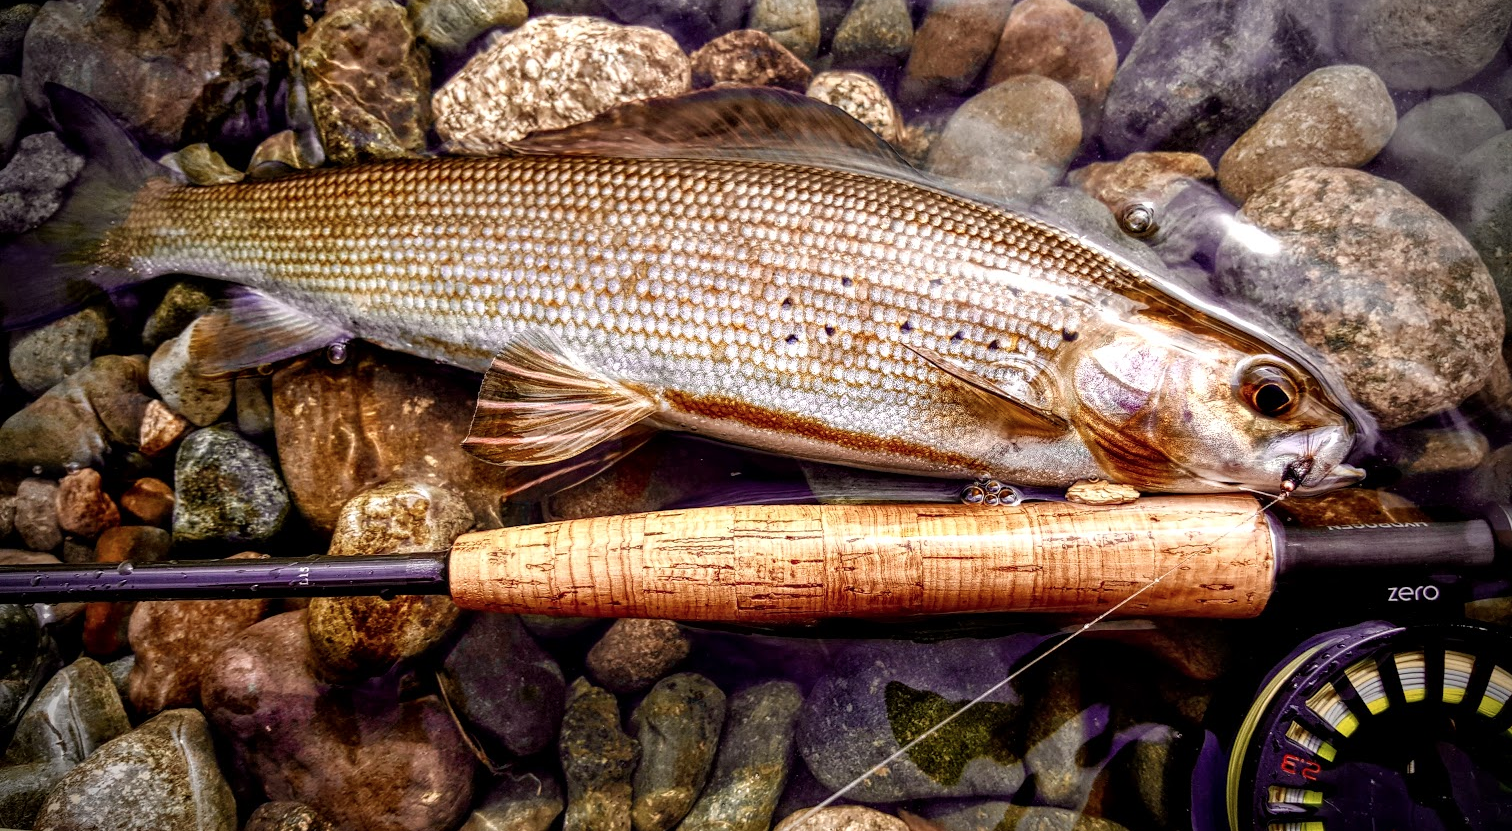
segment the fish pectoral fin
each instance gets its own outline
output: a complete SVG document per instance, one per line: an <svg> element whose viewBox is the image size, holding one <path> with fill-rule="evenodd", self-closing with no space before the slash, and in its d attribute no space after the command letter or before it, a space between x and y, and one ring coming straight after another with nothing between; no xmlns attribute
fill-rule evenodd
<svg viewBox="0 0 1512 831"><path fill-rule="evenodd" d="M951 376L980 397L1010 422L1013 427L1021 431L1040 435L1059 436L1071 430L1068 419L1041 406L1026 401L992 381L927 348L905 344L905 346L933 366Z"/></svg>
<svg viewBox="0 0 1512 831"><path fill-rule="evenodd" d="M614 438L654 413L658 407L651 398L577 364L560 344L547 335L536 333L518 336L497 354L484 376L473 422L463 447L475 456L493 464L536 465L561 462L583 453L604 441Z"/></svg>
<svg viewBox="0 0 1512 831"><path fill-rule="evenodd" d="M227 300L220 307L196 321L190 336L189 354L199 372L212 375L245 369L293 357L324 348L333 343L348 340L353 336L340 326L310 315L264 293L242 287L235 287L228 292Z"/></svg>

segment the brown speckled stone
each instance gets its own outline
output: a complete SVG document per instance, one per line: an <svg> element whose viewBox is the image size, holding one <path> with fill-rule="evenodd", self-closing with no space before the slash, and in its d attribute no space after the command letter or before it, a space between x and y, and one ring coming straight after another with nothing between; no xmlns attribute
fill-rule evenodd
<svg viewBox="0 0 1512 831"><path fill-rule="evenodd" d="M157 478L145 477L137 480L122 493L120 505L128 514L146 524L156 526L165 526L170 524L174 505L174 496L171 486Z"/></svg>
<svg viewBox="0 0 1512 831"><path fill-rule="evenodd" d="M473 58L435 94L436 133L456 152L485 155L507 150L508 144L533 132L559 128L587 121L620 103L645 98L680 94L690 89L691 63L670 35L647 27L621 26L593 17L546 16L529 19L523 26L503 36Z"/></svg>
<svg viewBox="0 0 1512 831"><path fill-rule="evenodd" d="M128 634L136 659L128 679L128 695L137 713L151 714L167 708L198 706L201 675L223 648L242 631L264 617L272 602L266 599L206 600L151 601L139 603L131 613ZM257 559L267 556L250 552L237 555L230 559Z"/></svg>
<svg viewBox="0 0 1512 831"><path fill-rule="evenodd" d="M416 155L425 149L425 135L430 122L429 94L430 86L429 60L417 43L404 8L392 0L345 0L328 4L326 12L300 40L299 62L308 86L309 101L326 155L337 164Z"/></svg>
<svg viewBox="0 0 1512 831"><path fill-rule="evenodd" d="M402 595L391 600L375 597L329 597L312 599L307 615L312 651L322 672L333 681L373 676L387 671L396 661L414 657L434 645L451 630L460 613L446 596ZM435 485L393 482L370 489L347 503L339 517L329 553L333 557L445 550L473 524L473 516L464 499Z"/></svg>
<svg viewBox="0 0 1512 831"><path fill-rule="evenodd" d="M689 655L690 645L678 624L671 620L618 619L589 652L586 661L587 670L596 681L612 691L622 693L638 692L649 687Z"/></svg>
<svg viewBox="0 0 1512 831"><path fill-rule="evenodd" d="M777 824L774 831L910 831L911 826L901 819L870 807L859 805L830 805L810 815L811 808L805 808L794 812Z"/></svg>
<svg viewBox="0 0 1512 831"><path fill-rule="evenodd" d="M1283 321L1336 364L1355 397L1377 417L1383 430L1400 426L1454 406L1485 383L1502 341L1504 324L1498 296L1484 263L1453 225L1399 185L1356 170L1333 168L1306 168L1286 175L1249 199L1240 215L1248 231L1231 232L1218 251L1217 278L1228 292L1242 296Z"/></svg>
<svg viewBox="0 0 1512 831"><path fill-rule="evenodd" d="M251 779L271 801L301 801L318 808L337 828L367 831L431 831L457 827L471 804L475 762L443 705L435 696L402 699L395 687L376 682L356 687L336 687L319 682L310 672L311 655L303 611L268 618L244 630L220 654L202 677L201 692L205 711L222 743L228 771Z"/></svg>
<svg viewBox="0 0 1512 831"><path fill-rule="evenodd" d="M58 504L58 523L64 532L91 539L98 537L104 531L121 523L121 516L116 504L102 489L102 480L100 474L92 468L85 468L67 475L60 482L57 496Z"/></svg>
<svg viewBox="0 0 1512 831"><path fill-rule="evenodd" d="M1240 204L1281 175L1305 167L1359 167L1374 158L1388 142L1397 126L1395 107L1385 84L1369 68L1341 65L1315 70L1289 89L1222 156L1217 171L1223 191Z"/></svg>
<svg viewBox="0 0 1512 831"><path fill-rule="evenodd" d="M968 90L992 55L1013 4L994 0L954 0L932 4L915 34L905 76L899 88L899 99L906 103L918 103L940 90L958 95Z"/></svg>
<svg viewBox="0 0 1512 831"><path fill-rule="evenodd" d="M801 92L813 74L808 66L788 49L765 32L752 29L742 29L728 33L710 41L691 55L692 86L699 88L728 84L781 87Z"/></svg>
<svg viewBox="0 0 1512 831"><path fill-rule="evenodd" d="M1013 6L996 49L986 82L990 86L1017 75L1039 75L1061 82L1076 99L1088 134L1093 133L1118 63L1117 52L1107 25L1096 16L1064 0L1024 0Z"/></svg>
<svg viewBox="0 0 1512 831"><path fill-rule="evenodd" d="M564 828L570 831L625 831L631 827L632 776L639 754L639 744L625 734L621 727L618 703L614 695L580 678L571 685L559 741L559 754L566 780L567 800Z"/></svg>
<svg viewBox="0 0 1512 831"><path fill-rule="evenodd" d="M899 144L903 138L903 120L896 107L878 82L869 74L853 71L828 71L815 76L806 91L808 96L837 107L858 120L891 144Z"/></svg>

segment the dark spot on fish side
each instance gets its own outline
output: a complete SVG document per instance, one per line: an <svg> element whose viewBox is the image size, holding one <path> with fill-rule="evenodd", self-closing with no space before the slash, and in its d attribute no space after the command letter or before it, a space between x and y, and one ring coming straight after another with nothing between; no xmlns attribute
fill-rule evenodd
<svg viewBox="0 0 1512 831"><path fill-rule="evenodd" d="M900 331L905 333L909 332L913 330L910 320L905 320L900 327Z"/></svg>
<svg viewBox="0 0 1512 831"><path fill-rule="evenodd" d="M824 330L826 336L833 336L835 333L835 327L831 325L825 325Z"/></svg>
<svg viewBox="0 0 1512 831"><path fill-rule="evenodd" d="M1002 349L999 339L995 339L989 343L987 347L989 351L996 351Z"/></svg>
<svg viewBox="0 0 1512 831"><path fill-rule="evenodd" d="M793 344L799 342L799 336L796 334L790 334L786 339L786 343Z"/></svg>
<svg viewBox="0 0 1512 831"><path fill-rule="evenodd" d="M842 286L847 287L852 286L854 282L851 278L847 277L842 277Z"/></svg>
<svg viewBox="0 0 1512 831"><path fill-rule="evenodd" d="M942 286L944 282L942 278L936 277L929 280L929 285L934 286Z"/></svg>
<svg viewBox="0 0 1512 831"><path fill-rule="evenodd" d="M958 331L953 334L951 341L954 342L960 342L964 340L965 336L963 331Z"/></svg>
<svg viewBox="0 0 1512 831"><path fill-rule="evenodd" d="M1061 334L1064 341L1069 342L1075 341L1080 336L1078 331L1068 328L1063 328Z"/></svg>
<svg viewBox="0 0 1512 831"><path fill-rule="evenodd" d="M794 304L793 298L789 297L783 300L781 307L784 310L788 310L792 308Z"/></svg>

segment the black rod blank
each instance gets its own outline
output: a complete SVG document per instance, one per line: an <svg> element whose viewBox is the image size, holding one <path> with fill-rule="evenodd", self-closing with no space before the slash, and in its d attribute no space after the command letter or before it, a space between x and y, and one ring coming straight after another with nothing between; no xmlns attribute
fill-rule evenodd
<svg viewBox="0 0 1512 831"><path fill-rule="evenodd" d="M332 596L449 594L446 553L417 554L334 557L247 559L136 564L49 565L0 568L0 599L31 603L50 603L134 600L275 598Z"/></svg>

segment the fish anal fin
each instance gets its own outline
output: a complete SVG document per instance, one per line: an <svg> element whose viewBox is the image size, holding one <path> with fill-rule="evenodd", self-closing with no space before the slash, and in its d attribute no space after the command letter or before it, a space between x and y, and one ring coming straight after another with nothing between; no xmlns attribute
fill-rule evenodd
<svg viewBox="0 0 1512 831"><path fill-rule="evenodd" d="M205 375L232 372L282 360L324 348L332 343L350 339L351 335L340 326L312 316L268 295L249 289L238 287L229 292L227 302L196 322L190 334L189 353L196 368Z"/></svg>
<svg viewBox="0 0 1512 831"><path fill-rule="evenodd" d="M513 150L521 154L602 155L629 158L728 158L813 164L909 178L919 175L886 142L866 126L838 108L797 93L765 87L722 87L673 97L646 99L623 104L586 123L532 135L510 145Z"/></svg>
<svg viewBox="0 0 1512 831"><path fill-rule="evenodd" d="M990 380L925 347L905 345L931 365L949 375L982 398L1008 421L1017 430L1035 435L1056 436L1065 435L1071 428L1067 419L1036 404L1026 401Z"/></svg>
<svg viewBox="0 0 1512 831"><path fill-rule="evenodd" d="M544 334L533 333L516 337L496 355L483 380L471 429L462 446L476 457L493 464L528 465L552 464L571 459L633 427L657 410L656 403L649 397L577 364L562 345Z"/></svg>

